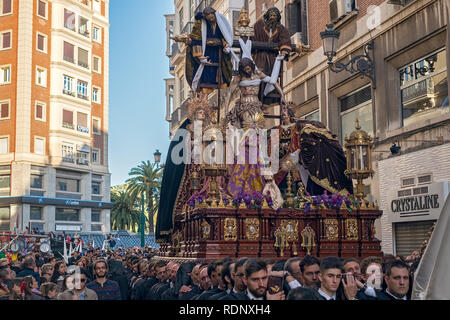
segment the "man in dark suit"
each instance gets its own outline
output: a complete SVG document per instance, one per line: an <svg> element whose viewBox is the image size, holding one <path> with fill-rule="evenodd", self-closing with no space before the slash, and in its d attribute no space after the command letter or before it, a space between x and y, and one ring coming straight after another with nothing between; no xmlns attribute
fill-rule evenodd
<svg viewBox="0 0 450 320"><path fill-rule="evenodd" d="M387 287L386 289L380 291L376 290L376 300L407 300L411 299L407 296L409 289L409 284L410 280L409 275L409 268L408 264L400 260L395 260L386 265L385 274L384 280L385 280Z"/></svg>
<svg viewBox="0 0 450 320"><path fill-rule="evenodd" d="M181 287L179 300L191 300L202 293L204 290L201 286L201 276L200 272L205 269L206 276L207 278L207 264L197 264L192 270L190 276L192 280L192 286L189 287L185 286ZM204 281L206 284L209 282L209 278Z"/></svg>
<svg viewBox="0 0 450 320"><path fill-rule="evenodd" d="M152 286L150 290L147 294L146 296L146 300L158 300L157 297L157 292L161 290L165 290L169 288L170 269L174 263L173 262L169 262L165 267L164 272L161 272L160 278L158 278L159 282Z"/></svg>
<svg viewBox="0 0 450 320"><path fill-rule="evenodd" d="M204 292L199 296L198 296L196 300L208 300L212 296L221 293L225 291L226 287L222 281L223 260L216 262L211 262L208 267L207 272L211 282L211 288L210 288Z"/></svg>
<svg viewBox="0 0 450 320"><path fill-rule="evenodd" d="M180 265L178 263L174 262L169 262L167 266L166 267L166 271L168 279L167 281L155 286L152 288L152 292L154 289L153 300L161 300L162 294L167 290L174 287L176 276L176 274Z"/></svg>
<svg viewBox="0 0 450 320"><path fill-rule="evenodd" d="M218 299L221 300L239 300L238 298L238 294L243 292L246 290L246 286L243 281L243 279L245 275L245 266L244 268L245 262L249 259L245 258L241 258L234 264L234 268L232 269L231 270L231 278L233 282L233 287L231 291L228 295L226 295L221 298Z"/></svg>
<svg viewBox="0 0 450 320"><path fill-rule="evenodd" d="M250 259L244 264L245 270L245 275L243 279L244 284L247 286L247 289L243 292L235 294L235 299L222 299L225 300L285 300L285 296L283 290L273 295L269 293L267 289L268 281L268 276L267 265L263 260L259 259Z"/></svg>
<svg viewBox="0 0 450 320"><path fill-rule="evenodd" d="M319 278L321 284L318 290L319 293L324 300L338 300L338 295L336 294L340 285L342 279L343 265L340 258L336 257L327 257L321 260Z"/></svg>
<svg viewBox="0 0 450 320"><path fill-rule="evenodd" d="M234 281L231 276L231 270L235 268L234 267L235 263L231 261L227 261L229 262L224 263L221 274L221 279L219 287L221 287L226 288L221 292L213 295L208 298L207 300L218 300L224 297L232 292L234 285Z"/></svg>

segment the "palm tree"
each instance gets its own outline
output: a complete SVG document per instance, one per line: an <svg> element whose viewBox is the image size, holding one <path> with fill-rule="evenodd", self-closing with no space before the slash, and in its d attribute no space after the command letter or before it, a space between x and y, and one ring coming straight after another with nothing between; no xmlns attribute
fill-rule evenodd
<svg viewBox="0 0 450 320"><path fill-rule="evenodd" d="M153 221L154 215L157 210L155 204L159 202L159 195L161 186L162 174L161 167L154 163L153 164L149 161L143 161L136 167L131 169L129 173L130 178L125 181L128 185L127 189L133 201L137 201L142 196L146 197L148 214L149 230L150 234L154 233L154 223Z"/></svg>
<svg viewBox="0 0 450 320"><path fill-rule="evenodd" d="M136 210L135 202L127 191L127 186L118 186L111 188L111 201L114 205L111 211L111 225L112 229L117 230L129 229L134 231L139 222L139 212L140 211Z"/></svg>

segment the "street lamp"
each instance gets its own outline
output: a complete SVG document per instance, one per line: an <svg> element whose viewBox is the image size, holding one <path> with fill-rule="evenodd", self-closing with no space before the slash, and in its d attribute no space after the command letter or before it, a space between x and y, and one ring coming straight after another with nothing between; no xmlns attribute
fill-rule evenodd
<svg viewBox="0 0 450 320"><path fill-rule="evenodd" d="M158 149L157 149L155 153L154 154L154 159L156 164L159 165L159 164L161 160L161 154Z"/></svg>
<svg viewBox="0 0 450 320"><path fill-rule="evenodd" d="M337 53L337 44L340 37L340 32L333 29L334 24L328 24L326 30L320 33L323 43L324 54L328 59L328 63L330 70L336 73L346 70L352 74L359 73L364 77L368 77L371 81L374 89L376 87L375 68L375 63L369 54L369 50L373 52L374 46L374 42L373 40L364 46L364 55L359 55L354 57L348 62L344 64L340 62L333 63L333 59Z"/></svg>
<svg viewBox="0 0 450 320"><path fill-rule="evenodd" d="M366 195L364 189L365 185L363 184L363 180L373 176L375 172L372 168L372 158L373 140L368 133L362 130L358 118L356 121L356 131L352 132L349 137L344 138L346 142L345 144L347 163L347 169L345 173L349 178L357 180L356 191L355 195L357 198L364 199Z"/></svg>

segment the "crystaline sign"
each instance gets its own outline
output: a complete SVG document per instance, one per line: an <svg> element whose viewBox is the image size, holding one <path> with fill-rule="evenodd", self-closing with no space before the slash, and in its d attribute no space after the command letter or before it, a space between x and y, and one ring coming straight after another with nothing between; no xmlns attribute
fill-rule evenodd
<svg viewBox="0 0 450 320"><path fill-rule="evenodd" d="M428 191L427 193L395 198L390 200L390 210L391 212L390 217L391 222L404 222L411 221L434 220L439 218L443 205L449 192L449 188L450 184L447 182L441 182L427 185ZM414 194L414 189L419 189L426 186L412 188L411 194Z"/></svg>

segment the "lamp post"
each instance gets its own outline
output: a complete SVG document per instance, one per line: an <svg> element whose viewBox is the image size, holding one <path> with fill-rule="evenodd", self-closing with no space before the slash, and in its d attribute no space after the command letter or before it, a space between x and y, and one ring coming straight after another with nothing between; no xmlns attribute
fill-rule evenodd
<svg viewBox="0 0 450 320"><path fill-rule="evenodd" d="M329 68L332 72L338 73L345 70L353 74L356 73L361 73L362 78L367 77L371 80L373 88L376 88L375 68L375 64L372 58L370 57L369 52L374 50L374 42L373 40L364 46L364 55L358 55L354 57L348 62L344 64L340 62L333 63L333 59L337 53L337 44L340 37L340 32L333 29L334 24L328 24L326 30L320 33L323 43L324 56L327 56Z"/></svg>
<svg viewBox="0 0 450 320"><path fill-rule="evenodd" d="M366 195L364 189L365 185L363 184L363 180L374 176L374 171L372 168L372 158L373 140L368 133L362 130L358 119L356 121L356 131L352 132L349 138L345 138L346 143L345 143L347 163L347 169L345 173L349 178L357 180L356 191L355 195L357 198L364 199Z"/></svg>

